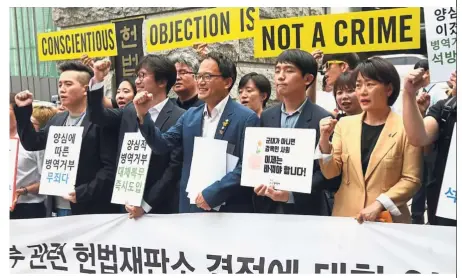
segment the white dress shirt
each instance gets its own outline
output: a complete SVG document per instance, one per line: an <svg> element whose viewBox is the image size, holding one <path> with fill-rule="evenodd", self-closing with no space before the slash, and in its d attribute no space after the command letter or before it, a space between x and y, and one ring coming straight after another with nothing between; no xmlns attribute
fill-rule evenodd
<svg viewBox="0 0 462 278"><path fill-rule="evenodd" d="M207 104L205 104L204 109L203 116L204 118L202 130L202 137L210 138L214 138L216 133L217 128L219 124L219 121L223 113L227 103L229 99L229 95L228 95L219 103L213 108L210 114L208 112L207 108Z"/></svg>

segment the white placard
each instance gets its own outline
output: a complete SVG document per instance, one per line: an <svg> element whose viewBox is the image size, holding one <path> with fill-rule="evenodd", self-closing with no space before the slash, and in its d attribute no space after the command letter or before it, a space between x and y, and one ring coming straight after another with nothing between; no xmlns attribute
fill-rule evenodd
<svg viewBox="0 0 462 278"><path fill-rule="evenodd" d="M294 192L311 193L312 175L316 134L316 130L312 129L278 128L258 128L250 127L246 129L242 169L241 184L244 186L255 187L263 184L269 186L273 186L277 189L285 190Z"/></svg>
<svg viewBox="0 0 462 278"><path fill-rule="evenodd" d="M81 149L83 131L85 127L79 126L51 126L49 130L40 184L39 194L45 195L66 196L75 190L75 185Z"/></svg>
<svg viewBox="0 0 462 278"><path fill-rule="evenodd" d="M125 133L118 164L111 203L126 205L141 206L145 187L146 179L152 152L141 133L137 132L132 132L128 133Z"/></svg>
<svg viewBox="0 0 462 278"><path fill-rule="evenodd" d="M456 167L457 163L456 158L457 153L456 152L456 133L457 129L455 123L452 135L449 151L446 164L439 199L436 214L436 216L456 220L457 209L456 205L457 195L457 172Z"/></svg>
<svg viewBox="0 0 462 278"><path fill-rule="evenodd" d="M10 198L9 206L11 207L13 203L14 198L16 189L17 165L18 161L19 141L19 139L15 138L10 138L9 145L9 162L10 160L9 167L9 194Z"/></svg>
<svg viewBox="0 0 462 278"><path fill-rule="evenodd" d="M424 7L426 37L430 76L430 82L444 82L448 81L452 72L456 70L457 52L456 46L457 38L456 27L457 13L455 7L433 8L435 7Z"/></svg>

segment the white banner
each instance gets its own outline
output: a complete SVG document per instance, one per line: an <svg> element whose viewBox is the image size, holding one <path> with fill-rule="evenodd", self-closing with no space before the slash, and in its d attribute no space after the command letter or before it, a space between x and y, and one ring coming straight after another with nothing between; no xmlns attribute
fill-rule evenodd
<svg viewBox="0 0 462 278"><path fill-rule="evenodd" d="M15 193L16 189L17 166L18 161L19 139L15 138L10 138L9 145L9 197L9 207L11 207L13 203Z"/></svg>
<svg viewBox="0 0 462 278"><path fill-rule="evenodd" d="M449 80L451 73L456 70L457 52L456 46L457 40L457 13L455 7L441 7L437 8L429 7L425 7L424 10L427 48L431 83L442 82Z"/></svg>
<svg viewBox="0 0 462 278"><path fill-rule="evenodd" d="M456 193L457 185L456 180L457 174L456 165L457 167L456 154L456 137L457 129L455 123L453 130L451 141L443 178L436 214L436 216L456 220L457 209L456 204L457 197Z"/></svg>
<svg viewBox="0 0 462 278"><path fill-rule="evenodd" d="M39 194L45 195L66 196L70 193L75 190L75 185L80 154L82 141L83 130L83 126L51 126L49 130L40 184Z"/></svg>
<svg viewBox="0 0 462 278"><path fill-rule="evenodd" d="M120 155L111 203L126 205L141 206L151 154L151 149L147 145L143 136L138 132L132 132L128 133L125 133Z"/></svg>
<svg viewBox="0 0 462 278"><path fill-rule="evenodd" d="M158 215L146 215L137 220L128 219L127 215L90 215L24 220L10 220L10 270L14 273L141 273L145 274L160 273L190 273L199 274L222 273L297 273L301 274L358 273L366 272L392 274L417 273L456 274L456 227L377 223L359 224L352 218L257 214L198 213L194 214Z"/></svg>
<svg viewBox="0 0 462 278"><path fill-rule="evenodd" d="M314 150L316 135L316 130L312 129L280 128L247 128L245 132L245 138L241 182L243 186L255 187L262 184L280 189L294 192L311 193L312 177L314 154Z"/></svg>

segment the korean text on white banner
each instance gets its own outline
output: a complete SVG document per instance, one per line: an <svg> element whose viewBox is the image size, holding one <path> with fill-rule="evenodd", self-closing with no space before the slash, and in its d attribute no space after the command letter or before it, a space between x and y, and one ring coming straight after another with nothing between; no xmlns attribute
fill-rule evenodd
<svg viewBox="0 0 462 278"><path fill-rule="evenodd" d="M436 214L436 216L456 220L456 219L457 184L456 180L457 174L456 165L457 167L456 154L457 156L456 149L456 136L457 128L455 123L453 131L448 155L442 184Z"/></svg>
<svg viewBox="0 0 462 278"><path fill-rule="evenodd" d="M430 76L431 82L443 82L449 80L451 73L456 70L457 52L456 45L457 47L457 13L455 7L433 8L435 7L424 7L425 21L425 25Z"/></svg>
<svg viewBox="0 0 462 278"><path fill-rule="evenodd" d="M39 193L45 195L66 196L71 192L75 190L75 185L79 161L81 146L82 142L83 128L82 126L50 126L47 141L40 185Z"/></svg>
<svg viewBox="0 0 462 278"><path fill-rule="evenodd" d="M246 128L241 181L242 186L256 187L262 184L280 189L294 192L311 193L312 176L316 131L312 129L270 128Z"/></svg>
<svg viewBox="0 0 462 278"><path fill-rule="evenodd" d="M136 206L140 206L143 198L144 189L151 156L151 151L144 138L139 132L131 132L129 133L125 133L119 159L112 198L111 202L117 204L127 204Z"/></svg>
<svg viewBox="0 0 462 278"><path fill-rule="evenodd" d="M159 215L146 215L135 221L125 215L87 215L40 219L10 220L10 272L40 274L93 273L144 274L210 274L214 273L227 274L253 273L258 274L326 274L355 273L399 274L412 273L433 274L456 274L456 227L431 226L367 222L361 225L352 218L290 215L211 213L193 214ZM284 235L284 240L273 240L275 235Z"/></svg>
<svg viewBox="0 0 462 278"><path fill-rule="evenodd" d="M19 139L15 138L10 138L9 145L9 197L10 201L9 202L9 206L11 207L13 203L15 193L16 189L16 185L17 167L18 159L19 143Z"/></svg>

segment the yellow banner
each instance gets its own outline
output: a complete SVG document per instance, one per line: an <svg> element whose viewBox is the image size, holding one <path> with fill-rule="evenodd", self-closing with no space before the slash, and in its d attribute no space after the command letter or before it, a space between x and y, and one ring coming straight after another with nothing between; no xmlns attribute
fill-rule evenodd
<svg viewBox="0 0 462 278"><path fill-rule="evenodd" d="M259 18L259 8L247 7L249 8L215 8L194 12L181 14L176 16L154 19L146 21L146 30L147 52L151 52L191 46L197 43L213 43L239 39L250 38L254 36L255 23Z"/></svg>
<svg viewBox="0 0 462 278"><path fill-rule="evenodd" d="M117 56L117 48L115 28L114 23L110 24L107 24L83 28L72 29L54 32L44 33L38 34L37 42L39 59L41 61L51 61L60 60L79 59L83 54L87 54L90 57L113 56Z"/></svg>
<svg viewBox="0 0 462 278"><path fill-rule="evenodd" d="M262 20L257 20L254 41L254 54L255 58L273 57L277 56L285 50L297 48L310 52L316 49L322 50L325 54L338 53L361 52L379 51L403 49L420 49L420 8L400 8L394 9L315 16Z"/></svg>

